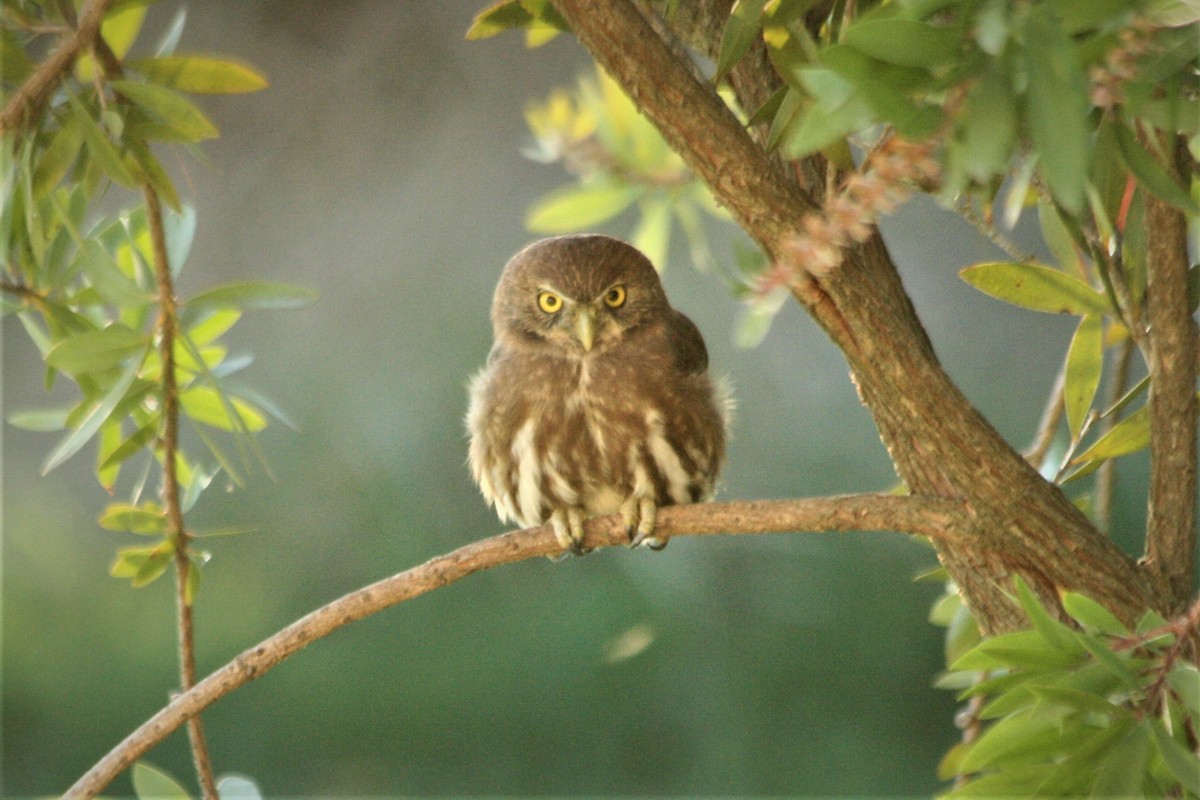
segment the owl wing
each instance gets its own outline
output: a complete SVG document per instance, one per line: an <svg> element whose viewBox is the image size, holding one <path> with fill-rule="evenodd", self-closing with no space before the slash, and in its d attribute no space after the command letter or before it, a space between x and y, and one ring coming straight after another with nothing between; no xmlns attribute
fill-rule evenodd
<svg viewBox="0 0 1200 800"><path fill-rule="evenodd" d="M668 325L668 339L672 348L676 367L682 374L696 374L706 372L708 364L708 356L706 346L699 330L689 318L680 312L672 310Z"/></svg>

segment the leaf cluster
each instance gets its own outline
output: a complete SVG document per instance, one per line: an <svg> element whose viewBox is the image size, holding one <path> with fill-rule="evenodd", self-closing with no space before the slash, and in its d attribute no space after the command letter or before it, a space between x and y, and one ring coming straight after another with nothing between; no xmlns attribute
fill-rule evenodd
<svg viewBox="0 0 1200 800"><path fill-rule="evenodd" d="M942 687L960 690L959 699L974 702L983 731L949 750L939 769L940 778L956 782L944 797L1148 797L1200 795L1200 760L1195 756L1200 719L1200 670L1183 656L1196 646L1196 614L1173 624L1148 611L1132 629L1086 595L1066 591L1059 599L1066 623L1051 616L1024 582L1017 578L1014 595L1030 620L1031 628L985 639L947 636L950 670L938 681ZM964 611L949 595L933 615L954 630Z"/></svg>
<svg viewBox="0 0 1200 800"><path fill-rule="evenodd" d="M161 575L180 546L160 503L142 498L153 467L164 468L168 394L212 461L176 446L171 457L184 513L221 471L236 483L261 452L252 435L266 426L269 415L287 421L273 403L237 381L237 374L252 362L249 356L232 354L223 338L248 309L301 307L313 301L310 292L283 285L252 282L214 288L182 301L164 294L189 260L197 214L181 202L157 151L165 145L189 147L219 134L214 124L187 95L254 91L267 85L254 68L221 57L175 53L185 17L179 14L149 57L131 58L149 3L116 3L105 17L96 47L76 60L42 109L19 130L6 130L0 152L0 251L3 255L2 313L15 315L45 360L45 386L48 391L61 379L73 380L81 395L71 406L11 412L8 421L22 428L63 434L42 465L45 474L94 443L94 471L100 485L112 494L127 466L140 462L130 481L130 501L113 504L100 519L101 527L157 537L154 546L121 549L111 573L141 587ZM20 95L21 83L41 67L34 56L45 48L45 31L69 27L64 4L5 4L0 31L0 62L9 66L1 75L5 96ZM114 186L142 190L142 202L115 213L101 213L100 204ZM206 554L190 548L189 598ZM216 433L233 434L241 458L227 454ZM169 207L161 216L150 213L148 197ZM170 341L170 376L164 368L164 341Z"/></svg>

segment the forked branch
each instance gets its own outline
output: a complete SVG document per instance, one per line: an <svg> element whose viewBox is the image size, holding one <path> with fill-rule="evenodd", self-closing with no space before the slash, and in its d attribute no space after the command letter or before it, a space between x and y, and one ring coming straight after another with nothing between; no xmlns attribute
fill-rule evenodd
<svg viewBox="0 0 1200 800"><path fill-rule="evenodd" d="M473 543L345 595L311 613L245 651L187 691L180 694L100 760L65 793L66 798L93 798L126 768L179 727L219 699L259 676L311 643L345 625L454 582L476 572L540 556L555 556L562 552L549 525L506 533ZM724 533L833 532L887 530L941 539L972 528L975 520L964 503L941 498L865 494L796 500L727 502L664 508L659 513L654 534L664 537ZM590 520L586 526L585 546L595 548L624 545L629 541L618 515Z"/></svg>

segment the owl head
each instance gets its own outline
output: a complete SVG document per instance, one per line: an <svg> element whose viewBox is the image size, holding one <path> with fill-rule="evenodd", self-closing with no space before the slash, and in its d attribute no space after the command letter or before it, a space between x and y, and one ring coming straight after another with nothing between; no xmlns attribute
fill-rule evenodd
<svg viewBox="0 0 1200 800"><path fill-rule="evenodd" d="M551 346L565 354L581 358L592 352L600 352L621 340L627 332L651 320L661 319L670 308L656 270L645 256L632 246L613 238L600 235L568 235L536 241L515 255L504 269L493 300L492 317L497 342L504 338L516 345Z"/></svg>

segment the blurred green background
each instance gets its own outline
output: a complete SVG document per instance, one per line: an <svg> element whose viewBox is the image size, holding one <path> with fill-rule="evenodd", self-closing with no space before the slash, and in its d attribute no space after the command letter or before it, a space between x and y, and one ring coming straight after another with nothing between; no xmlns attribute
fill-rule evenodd
<svg viewBox="0 0 1200 800"><path fill-rule="evenodd" d="M253 535L213 540L196 613L199 669L203 675L314 607L369 582L503 529L473 488L465 466L465 383L488 353L490 292L506 258L533 237L521 226L525 208L567 176L522 158L524 104L574 80L591 62L568 36L528 52L517 34L469 44L462 36L484 0L418 3L389 0L208 0L190 5L181 50L228 53L264 69L273 86L259 95L202 100L224 135L177 165L180 191L199 211L198 235L179 287L184 296L232 279L281 280L316 288L322 299L309 311L247 316L230 337L258 358L245 377L293 415L298 433L275 424L260 437L276 478L257 473L244 490L209 490L190 517L193 526L254 525ZM953 696L929 687L941 666L941 631L925 621L939 586L911 581L934 562L930 549L899 535L876 534L682 538L663 553L609 551L556 564L538 560L480 575L335 633L213 707L204 717L217 771L250 775L267 795L619 794L927 795L937 789L936 762L956 737ZM135 543L94 523L107 500L83 454L43 479L37 472L56 437L3 429L3 791L9 796L57 793L165 702L176 683L173 597L169 579L137 591L106 574L116 546ZM718 278L692 270L678 240L664 279L672 299L705 332L714 365L736 385L739 409L722 498L783 497L887 489L893 482L889 461L835 351L797 307L786 308L762 346L740 351L732 343L738 307ZM918 200L885 222L885 231L941 358L968 395L1018 447L1031 436L1074 321L1018 311L968 289L955 269L1000 255L949 214ZM40 361L15 319L3 320L4 412L70 401L67 381L45 396ZM1143 464L1134 458L1118 485L1117 531L1139 530ZM192 782L184 738L177 734L148 760ZM181 4L162 0L146 23L150 42ZM731 229L713 230L715 255L731 258ZM628 235L633 217L619 219L604 232ZM126 776L109 793L130 792ZM630 642L645 649L619 658Z"/></svg>

